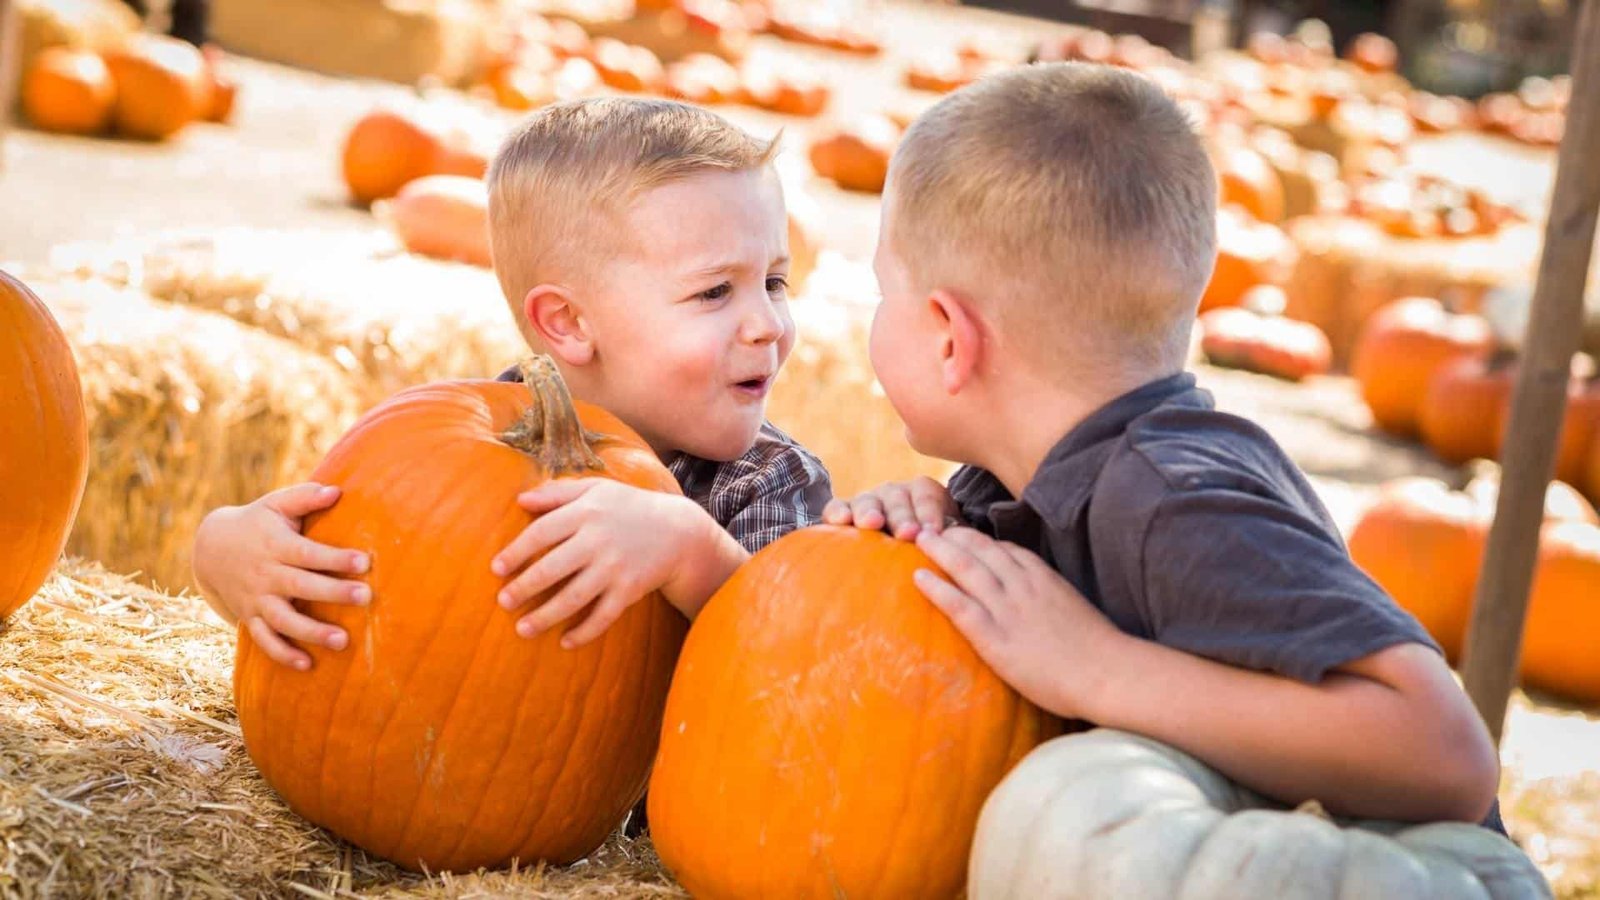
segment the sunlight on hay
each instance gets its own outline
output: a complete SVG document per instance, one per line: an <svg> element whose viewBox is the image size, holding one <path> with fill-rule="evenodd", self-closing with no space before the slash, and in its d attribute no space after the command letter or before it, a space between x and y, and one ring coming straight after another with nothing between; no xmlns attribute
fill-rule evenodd
<svg viewBox="0 0 1600 900"><path fill-rule="evenodd" d="M493 377L528 353L492 273L481 267L437 261L401 252L392 236L380 229L345 231L276 231L236 228L57 246L49 259L55 268L137 286L158 299L219 312L328 357L355 376L368 406L407 386L448 378Z"/></svg>
<svg viewBox="0 0 1600 900"><path fill-rule="evenodd" d="M65 897L379 896L395 898L493 896L534 898L679 897L647 842L614 837L589 859L564 869L432 877L412 875L345 845L293 815L262 781L242 748L230 694L233 636L196 597L161 594L84 562L68 560L35 598L0 626L0 897Z"/></svg>
<svg viewBox="0 0 1600 900"><path fill-rule="evenodd" d="M798 334L794 350L775 386L768 409L768 419L818 455L829 469L836 495L849 496L887 481L926 475L943 481L955 466L917 454L907 444L901 423L873 374L867 352L867 335L877 297L877 285L870 268L831 252L823 252L805 293L790 302Z"/></svg>
<svg viewBox="0 0 1600 900"><path fill-rule="evenodd" d="M153 300L139 292L96 282L23 276L63 326L76 357L88 412L90 459L87 487L69 549L127 572L143 572L160 584L175 587L190 584L189 556L195 528L206 510L255 498L270 489L305 477L359 411L350 379L325 359L224 317Z"/></svg>
<svg viewBox="0 0 1600 900"><path fill-rule="evenodd" d="M1518 691L1510 707L1502 750L1503 774L1501 792L1502 811L1509 830L1551 882L1558 899L1600 898L1600 711L1585 711L1542 705Z"/></svg>

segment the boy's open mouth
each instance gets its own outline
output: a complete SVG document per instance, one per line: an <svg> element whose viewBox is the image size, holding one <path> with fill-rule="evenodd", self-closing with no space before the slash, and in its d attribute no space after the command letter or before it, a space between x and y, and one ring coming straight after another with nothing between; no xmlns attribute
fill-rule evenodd
<svg viewBox="0 0 1600 900"><path fill-rule="evenodd" d="M771 381L770 377L763 376L744 380L735 383L735 387L742 392L757 396L765 395Z"/></svg>

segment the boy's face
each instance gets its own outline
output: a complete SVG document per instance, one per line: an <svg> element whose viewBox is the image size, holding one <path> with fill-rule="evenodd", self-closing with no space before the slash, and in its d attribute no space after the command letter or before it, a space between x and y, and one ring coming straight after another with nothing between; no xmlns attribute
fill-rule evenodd
<svg viewBox="0 0 1600 900"><path fill-rule="evenodd" d="M868 357L890 403L904 422L907 441L917 452L949 459L953 449L946 446L940 412L950 400L941 389L939 346L945 338L925 293L917 290L915 279L902 258L893 251L894 201L888 190L883 197L880 231L873 266L882 294L871 326Z"/></svg>
<svg viewBox="0 0 1600 900"><path fill-rule="evenodd" d="M628 423L660 454L680 451L711 460L732 460L749 450L764 419L766 399L774 379L793 346L795 330L787 305L788 245L785 206L776 173L767 168L744 172L703 172L641 192L622 219L617 256L596 264L591 296L583 306L596 354L587 381L592 399Z"/></svg>

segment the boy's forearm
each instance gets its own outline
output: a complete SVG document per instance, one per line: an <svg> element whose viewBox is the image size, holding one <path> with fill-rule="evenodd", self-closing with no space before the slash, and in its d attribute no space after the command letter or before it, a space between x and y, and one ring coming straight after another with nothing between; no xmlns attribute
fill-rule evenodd
<svg viewBox="0 0 1600 900"><path fill-rule="evenodd" d="M1458 723L1430 707L1434 701L1364 677L1334 671L1316 685L1219 663L1123 634L1118 647L1108 653L1089 716L1095 723L1143 734L1188 752L1240 783L1289 804L1315 799L1331 812L1349 816L1403 820L1481 820L1494 793L1483 791L1482 769Z"/></svg>

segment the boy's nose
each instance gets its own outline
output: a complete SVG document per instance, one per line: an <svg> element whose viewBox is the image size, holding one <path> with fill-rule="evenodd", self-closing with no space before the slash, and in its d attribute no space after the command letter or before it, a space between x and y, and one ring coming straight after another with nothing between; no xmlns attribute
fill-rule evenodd
<svg viewBox="0 0 1600 900"><path fill-rule="evenodd" d="M751 304L751 308L745 315L741 324L741 337L747 342L757 344L771 343L778 340L784 333L785 325L771 299L764 295Z"/></svg>

